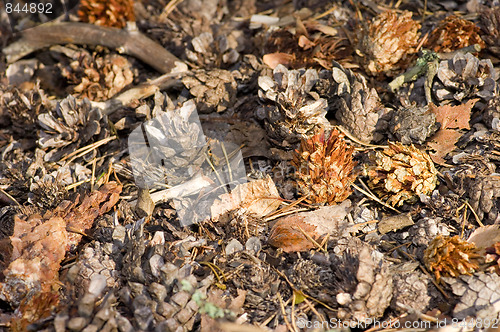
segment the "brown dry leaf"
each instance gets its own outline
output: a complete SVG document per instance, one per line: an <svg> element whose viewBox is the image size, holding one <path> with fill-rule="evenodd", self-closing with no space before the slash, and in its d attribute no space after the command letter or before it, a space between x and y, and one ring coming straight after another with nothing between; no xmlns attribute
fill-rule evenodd
<svg viewBox="0 0 500 332"><path fill-rule="evenodd" d="M73 201L64 201L52 211L48 211L42 216L36 213L29 216L18 215L14 216L14 232L10 239L12 247L12 252L8 262L8 266L3 272L5 278L0 285L0 298L14 306L18 306L25 298L42 293L55 293L59 287L58 280L58 273L61 263L70 247L78 244L82 236L81 234L70 233L67 229L76 230L81 233L90 228L97 217L108 211L118 200L122 188L113 181L101 187L98 191L89 194L78 207L78 198Z"/></svg>
<svg viewBox="0 0 500 332"><path fill-rule="evenodd" d="M276 53L270 53L263 56L263 62L267 65L272 69L274 69L277 65L281 64L285 66L289 66L295 59L294 55L286 53L278 52L274 52Z"/></svg>
<svg viewBox="0 0 500 332"><path fill-rule="evenodd" d="M282 249L286 252L290 252L305 251L315 247L315 245L304 233L314 240L317 241L325 235L329 234L340 237L347 233L349 229L344 221L345 217L350 210L351 200L346 200L339 205L322 207L317 210L308 212L304 212L288 216L278 219L271 230L268 241L271 245Z"/></svg>
<svg viewBox="0 0 500 332"><path fill-rule="evenodd" d="M490 225L482 227L477 229L471 234L467 240L467 242L475 244L478 249L480 254L482 255L485 253L485 249L494 245L495 243L500 242L500 225Z"/></svg>
<svg viewBox="0 0 500 332"><path fill-rule="evenodd" d="M265 178L237 185L231 193L220 195L211 208L212 219L217 220L223 214L232 210L242 208L246 209L248 213L253 214L258 217L263 217L276 210L281 205L281 200L277 188L268 174Z"/></svg>
<svg viewBox="0 0 500 332"><path fill-rule="evenodd" d="M436 151L435 153L431 153L430 156L435 163L442 164L446 163L444 157L455 148L455 144L462 135L459 131L461 129L470 129L469 122L472 108L479 99L472 99L460 105L456 106L447 105L437 106L431 103L429 104L429 108L436 116L436 122L440 122L441 126L440 130L432 137L428 143L428 146Z"/></svg>

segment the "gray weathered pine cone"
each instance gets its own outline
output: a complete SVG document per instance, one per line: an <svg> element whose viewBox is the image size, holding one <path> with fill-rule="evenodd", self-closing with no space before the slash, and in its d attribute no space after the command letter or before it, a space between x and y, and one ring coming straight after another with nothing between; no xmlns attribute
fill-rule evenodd
<svg viewBox="0 0 500 332"><path fill-rule="evenodd" d="M306 139L311 137L321 128L325 129L325 132L329 132L331 126L325 116L328 108L328 104L326 100L320 97L318 93L313 91L315 85L319 78L317 71L312 69L304 70L289 70L282 65L277 65L273 72L273 77L265 76L259 76L258 83L260 88L259 92L259 96L262 101L262 106L256 111L259 118L264 119L273 143L280 147L291 149L302 139Z"/></svg>
<svg viewBox="0 0 500 332"><path fill-rule="evenodd" d="M13 132L18 135L33 137L36 133L36 121L39 114L46 111L46 106L44 105L47 101L47 98L42 90L40 89L37 83L34 88L24 92L12 86L0 85L0 110L5 109L10 119Z"/></svg>
<svg viewBox="0 0 500 332"><path fill-rule="evenodd" d="M155 105L152 111L145 105L141 106L143 113L152 114L153 118L141 125L147 136L147 144L142 130L136 129L129 137L129 146L131 157L131 165L136 177L136 184L143 188L150 188L167 183L171 185L177 185L190 178L198 171L205 159L206 141L199 121L197 117L196 107L193 100L186 101L180 108L176 109L167 106L168 97L158 92L155 96Z"/></svg>
<svg viewBox="0 0 500 332"><path fill-rule="evenodd" d="M115 331L132 332L135 330L129 319L125 317L119 312L118 306L118 300L113 291L105 292L105 296L101 295L106 287L106 277L96 274L90 278L89 285L82 289L83 294L77 298L74 305L67 307L56 315L53 321L53 328L56 332L71 331Z"/></svg>
<svg viewBox="0 0 500 332"><path fill-rule="evenodd" d="M500 132L500 96L497 95L490 99L483 112L483 120L487 126L497 132Z"/></svg>
<svg viewBox="0 0 500 332"><path fill-rule="evenodd" d="M91 108L90 102L86 99L82 101L77 101L71 94L57 104L56 109L47 113L43 113L38 116L38 123L41 128L38 133L38 146L44 150L48 150L45 156L45 161L57 161L65 155L73 151L90 143L92 138L101 139L109 136L109 132L106 117L101 114L99 110ZM97 151L93 150L91 159Z"/></svg>
<svg viewBox="0 0 500 332"><path fill-rule="evenodd" d="M422 144L439 129L439 125L436 124L436 115L429 110L427 106L422 107L409 105L396 110L394 113L390 123L390 130L401 143L409 145L410 144Z"/></svg>
<svg viewBox="0 0 500 332"><path fill-rule="evenodd" d="M432 282L432 279L418 269L418 262L413 263L405 263L392 267L391 270L393 272L394 290L391 306L395 310L403 312L407 312L407 308L410 308L418 312L426 312L429 310L433 309L433 306L436 302L444 300L442 295L437 289Z"/></svg>
<svg viewBox="0 0 500 332"><path fill-rule="evenodd" d="M460 320L468 318L473 318L480 319L484 322L485 318L494 321L500 319L500 308L499 304L500 294L500 276L495 273L487 273L479 272L472 275L463 275L457 278L452 278L446 277L442 278L451 288L454 295L459 296L459 301L455 306L453 310L453 317Z"/></svg>
<svg viewBox="0 0 500 332"><path fill-rule="evenodd" d="M215 36L210 32L204 32L192 39L188 48L186 48L186 55L189 60L205 68L221 67L226 68L239 60L240 56L238 50L242 50L240 46L241 42L237 37L237 34L242 32L239 30L235 30L231 33L225 34L218 34Z"/></svg>
<svg viewBox="0 0 500 332"><path fill-rule="evenodd" d="M471 176L464 179L464 188L463 188L469 197L471 206L477 214L480 219L486 224L492 224L498 222L500 219L500 175L496 174Z"/></svg>
<svg viewBox="0 0 500 332"><path fill-rule="evenodd" d="M379 121L387 111L383 106L375 89L367 86L366 79L360 74L354 74L350 69L345 69L340 65L335 63L332 69L333 87L333 92L338 97L333 99L332 106L332 110L336 112L336 117L341 125L357 138L364 142L376 141L383 137L375 132L378 130L382 130L384 126L383 121Z"/></svg>
<svg viewBox="0 0 500 332"><path fill-rule="evenodd" d="M202 70L196 71L191 74L187 75L182 78L182 82L184 85L195 98L197 108L200 113L209 113L213 111L221 112L233 106L236 102L237 88L237 83L232 73L226 70L218 69L214 69L212 70Z"/></svg>
<svg viewBox="0 0 500 332"><path fill-rule="evenodd" d="M493 65L490 59L479 59L470 53L466 53L458 52L452 59L440 61L437 73L433 86L433 92L438 101L448 100L452 101L461 102L474 98L480 98L484 104L498 93L498 87L496 81L498 77Z"/></svg>
<svg viewBox="0 0 500 332"><path fill-rule="evenodd" d="M346 250L340 255L331 254L327 257L321 254L315 254L310 261L299 260L288 272L290 281L299 289L334 308L338 308L337 315L329 319L334 318L355 325L368 319L374 319L382 317L386 309L390 304L393 292L393 277L389 268L390 264L383 259L383 255L357 238L348 238Z"/></svg>
<svg viewBox="0 0 500 332"><path fill-rule="evenodd" d="M248 255L235 253L228 264L239 266L242 268L240 273L237 273L231 280L235 287L247 291L245 303L243 307L248 314L249 321L252 323L261 323L267 319L270 312L278 311L280 306L277 292L280 288L281 282L279 276L273 268L268 264L263 264L259 259L258 263L254 261L249 262Z"/></svg>

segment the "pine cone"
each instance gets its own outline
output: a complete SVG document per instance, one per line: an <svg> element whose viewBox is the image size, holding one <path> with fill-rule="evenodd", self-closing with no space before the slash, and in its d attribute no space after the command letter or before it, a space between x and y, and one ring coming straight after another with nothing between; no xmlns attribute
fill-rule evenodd
<svg viewBox="0 0 500 332"><path fill-rule="evenodd" d="M400 311L404 310L398 305L401 304L418 312L427 312L428 310L432 310L435 303L439 303L444 300L442 295L434 286L432 282L432 278L417 269L419 263L405 263L393 269L394 287L394 291L391 306L394 309Z"/></svg>
<svg viewBox="0 0 500 332"><path fill-rule="evenodd" d="M442 278L446 283L450 285L453 292L456 296L460 297L460 302L453 308L453 317L460 320L466 319L472 317L480 319L484 322L487 318L491 321L497 321L499 313L498 300L500 297L500 276L494 273L476 273L469 276L463 275L458 278Z"/></svg>
<svg viewBox="0 0 500 332"><path fill-rule="evenodd" d="M463 204L460 200L459 196L450 192L446 195L442 195L438 190L434 190L430 196L420 195L420 199L430 210L430 215L424 215L429 217L431 216L441 218L445 220L453 220L459 222L459 217L458 210Z"/></svg>
<svg viewBox="0 0 500 332"><path fill-rule="evenodd" d="M11 122L11 127L15 135L18 135L24 137L33 137L36 133L36 120L39 114L46 111L46 106L44 105L47 101L47 98L37 83L33 89L23 92L14 87L0 85L0 108L6 110Z"/></svg>
<svg viewBox="0 0 500 332"><path fill-rule="evenodd" d="M494 96L493 98L489 100L487 105L485 109L484 110L483 120L487 126L495 131L500 132L500 96Z"/></svg>
<svg viewBox="0 0 500 332"><path fill-rule="evenodd" d="M366 79L360 74L354 74L351 70L345 69L335 62L332 71L333 82L330 83L333 88L333 94L337 96L332 101L332 107L340 124L346 128L350 133L363 142L367 142L380 139L380 134L376 135L376 131L382 124L381 118L386 112L375 89L367 86ZM332 93L324 93L331 97Z"/></svg>
<svg viewBox="0 0 500 332"><path fill-rule="evenodd" d="M483 50L485 45L479 34L480 32L480 28L470 21L461 18L454 15L450 15L441 21L437 27L432 32L424 47L430 48L436 52L449 52L476 44L479 44Z"/></svg>
<svg viewBox="0 0 500 332"><path fill-rule="evenodd" d="M452 237L439 235L429 244L429 246L424 253L424 262L429 271L434 272L437 280L439 281L441 277L449 276L454 277L464 274L473 274L479 267L479 258L481 257L477 252L479 251L474 244L460 239L458 235Z"/></svg>
<svg viewBox="0 0 500 332"><path fill-rule="evenodd" d="M301 139L308 139L322 128L326 133L330 130L331 126L325 116L327 112L327 101L319 97L318 93L311 91L318 80L318 74L314 69L302 70L288 70L282 65L277 65L273 72L274 79L268 76L260 76L258 80L260 89L259 96L265 104L258 110L264 119L273 143L280 147L289 148L293 145L298 143Z"/></svg>
<svg viewBox="0 0 500 332"><path fill-rule="evenodd" d="M332 204L344 201L352 192L350 185L354 182L356 177L353 171L355 164L352 157L354 149L353 147L348 147L344 140L344 135L334 128L327 139L322 128L319 133L307 140L302 140L299 150L296 151L292 163L296 169L297 184L302 195L307 196L306 201L315 204Z"/></svg>
<svg viewBox="0 0 500 332"><path fill-rule="evenodd" d="M485 258L485 263L491 264L491 265L488 270L491 270L495 272L500 275L500 242L496 242L492 247L486 248L485 253L486 253Z"/></svg>
<svg viewBox="0 0 500 332"><path fill-rule="evenodd" d="M129 137L129 146L131 158L131 164L137 185L142 188L152 188L158 184L163 185L167 183L172 186L177 185L191 178L200 168L205 159L206 141L197 114L195 105L193 100L186 101L181 108L162 111L169 99L158 91L155 95L155 105L153 111L157 115L133 131ZM147 144L141 127L143 127L148 139Z"/></svg>
<svg viewBox="0 0 500 332"><path fill-rule="evenodd" d="M500 5L492 8L484 8L480 14L480 18L483 30L486 33L482 37L488 45L488 50L498 55L500 54Z"/></svg>
<svg viewBox="0 0 500 332"><path fill-rule="evenodd" d="M103 117L99 110L92 110L89 100L78 101L70 95L57 104L55 111L38 115L38 124L43 128L38 133L39 138L37 142L42 149L51 149L44 157L45 161L58 161L63 156L72 152L88 143L94 137L101 139L106 137L110 134L107 129L108 124L105 116ZM92 151L90 158L95 156L96 150Z"/></svg>
<svg viewBox="0 0 500 332"><path fill-rule="evenodd" d="M446 236L450 235L450 229L448 225L442 222L441 218L423 218L414 224L416 225L411 226L408 232L412 242L417 247L426 249L431 241L439 235Z"/></svg>
<svg viewBox="0 0 500 332"><path fill-rule="evenodd" d="M399 15L396 11L388 10L375 17L370 24L367 32L360 41L358 47L361 54L361 61L366 72L371 75L385 74L389 76L392 76L402 69L406 67L410 56L416 52L416 47L418 43L420 24L416 21L412 19L412 13L407 11Z"/></svg>
<svg viewBox="0 0 500 332"><path fill-rule="evenodd" d="M405 146L399 143L393 143L389 142L389 147L383 150L382 152L378 151L371 156L375 166L370 166L368 170L369 181L368 184L373 189L386 201L393 206L401 206L405 200L413 201L421 194L430 194L435 187L437 182L437 172L432 161L427 153L419 150L414 146Z"/></svg>
<svg viewBox="0 0 500 332"><path fill-rule="evenodd" d="M135 21L134 5L132 0L81 0L77 14L81 21L91 23L98 25L111 27L124 28L129 20L131 22Z"/></svg>
<svg viewBox="0 0 500 332"><path fill-rule="evenodd" d="M464 186L462 190L465 190L470 199L470 204L481 220L486 223L490 224L497 222L500 217L500 175L490 174L492 175L477 175L467 176L464 180Z"/></svg>
<svg viewBox="0 0 500 332"><path fill-rule="evenodd" d="M62 68L62 76L65 77L70 85L68 88L69 93L80 99L87 98L93 101L104 101L114 96L133 81L134 76L131 70L131 64L125 57L115 54L107 54L102 56L95 52L92 56L86 51L74 53L73 61L67 66Z"/></svg>
<svg viewBox="0 0 500 332"><path fill-rule="evenodd" d="M208 113L214 110L221 112L233 106L236 102L237 84L231 72L219 69L209 70L211 71L202 70L198 71L184 77L183 76L182 82L184 85L195 98L198 110L202 113Z"/></svg>
<svg viewBox="0 0 500 332"><path fill-rule="evenodd" d="M241 45L243 41L241 36L237 38L238 33L242 31L239 30L234 30L230 33L226 34L219 34L216 36L210 32L204 32L192 39L189 47L185 50L187 58L191 61L204 68L226 68L231 65L236 63L240 57L238 50L242 51L245 47Z"/></svg>
<svg viewBox="0 0 500 332"><path fill-rule="evenodd" d="M478 97L486 102L491 99L498 93L497 81L497 75L490 59L480 59L469 53L458 52L452 59L441 61L438 68L437 76L440 80L435 80L433 87L433 91L438 101L449 100L454 100L460 102L476 97Z"/></svg>
<svg viewBox="0 0 500 332"><path fill-rule="evenodd" d="M422 144L440 128L436 123L436 115L429 110L427 106L422 107L414 106L408 106L399 109L395 112L390 124L390 130L398 139L403 144Z"/></svg>

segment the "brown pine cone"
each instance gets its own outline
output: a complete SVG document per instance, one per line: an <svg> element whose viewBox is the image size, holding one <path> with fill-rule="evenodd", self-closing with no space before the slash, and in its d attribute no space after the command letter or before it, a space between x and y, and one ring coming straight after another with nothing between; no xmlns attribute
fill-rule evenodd
<svg viewBox="0 0 500 332"><path fill-rule="evenodd" d="M355 180L356 176L353 170L355 164L353 161L353 147L348 147L344 139L344 135L340 133L337 129L333 129L327 139L322 129L319 133L307 140L302 140L300 147L296 152L292 161L293 165L296 169L295 175L300 192L307 197L306 201L313 204L334 204L344 201L352 192L351 185Z"/></svg>
<svg viewBox="0 0 500 332"><path fill-rule="evenodd" d="M473 274L479 267L479 258L481 257L477 252L479 251L474 244L460 239L458 235L452 237L439 235L429 244L429 246L424 253L424 262L430 272L434 272L437 280L439 281L441 277L447 276L456 277L463 274Z"/></svg>
<svg viewBox="0 0 500 332"><path fill-rule="evenodd" d="M242 51L244 48L243 42L245 41L240 30L234 30L230 33L219 33L216 35L210 32L204 32L192 39L189 46L185 50L187 58L194 63L204 68L227 68L231 65L235 64L240 58L240 53L237 51Z"/></svg>
<svg viewBox="0 0 500 332"><path fill-rule="evenodd" d="M258 116L264 119L273 143L281 148L290 149L302 139L307 139L311 137L322 128L326 133L330 130L331 126L326 117L327 109L328 105L326 100L321 98L313 89L319 78L317 71L312 69L304 70L288 70L282 65L277 65L273 72L273 78L266 76L260 76L258 81L260 89L259 96L264 104L258 111Z"/></svg>
<svg viewBox="0 0 500 332"><path fill-rule="evenodd" d="M235 104L236 100L237 84L231 72L219 69L215 69L209 71L203 70L194 72L191 74L183 77L182 82L184 85L195 98L198 111L202 113L208 113L214 110L221 112L231 107Z"/></svg>
<svg viewBox="0 0 500 332"><path fill-rule="evenodd" d="M480 17L482 28L485 33L482 37L488 45L488 50L498 55L500 54L500 6L489 8L485 8L480 12Z"/></svg>
<svg viewBox="0 0 500 332"><path fill-rule="evenodd" d="M450 15L441 21L437 27L432 32L429 38L426 42L425 47L429 48L437 52L449 52L476 44L480 45L483 50L486 45L479 35L480 31L480 28L470 21L461 18L454 15Z"/></svg>
<svg viewBox="0 0 500 332"><path fill-rule="evenodd" d="M389 142L389 147L383 150L382 152L378 151L371 155L374 165L368 167L369 186L382 197L381 198L393 206L401 206L405 200L416 200L419 194L424 194L429 195L435 188L437 181L437 172L432 161L427 153L418 149L414 146L405 146L399 143L393 143Z"/></svg>
<svg viewBox="0 0 500 332"><path fill-rule="evenodd" d="M440 61L437 73L438 80L435 80L433 86L433 92L438 101L449 100L454 100L460 102L477 97L486 102L491 99L498 93L497 78L497 74L490 59L479 59L470 53L466 53L458 52L452 59Z"/></svg>
<svg viewBox="0 0 500 332"><path fill-rule="evenodd" d="M500 175L490 174L492 175L481 175L466 177L464 182L465 186L463 188L469 197L471 206L485 224L491 224L499 221L500 215Z"/></svg>
<svg viewBox="0 0 500 332"><path fill-rule="evenodd" d="M84 22L95 23L93 24L111 27L124 28L129 21L135 21L134 6L133 0L81 0L77 14L80 20Z"/></svg>
<svg viewBox="0 0 500 332"><path fill-rule="evenodd" d="M62 76L66 78L69 84L68 93L72 94L79 99L87 98L93 101L104 101L114 96L133 81L134 75L132 71L130 62L123 56L116 54L106 54L102 56L96 52L92 56L86 51L81 51L74 54L72 62L67 66L62 68Z"/></svg>
<svg viewBox="0 0 500 332"><path fill-rule="evenodd" d="M412 12L406 11L400 14L392 10L388 10L375 17L369 25L368 30L360 41L358 46L361 57L361 61L366 72L371 75L385 74L389 76L392 76L402 69L406 68L410 56L416 52L419 36L420 23L412 19Z"/></svg>
<svg viewBox="0 0 500 332"><path fill-rule="evenodd" d="M493 322L497 319L500 311L498 304L498 300L500 297L500 276L495 273L481 273L483 272L472 275L463 275L458 278L442 278L451 288L454 294L460 298L459 303L453 308L453 317L460 320L472 317L479 319L484 323L486 318Z"/></svg>

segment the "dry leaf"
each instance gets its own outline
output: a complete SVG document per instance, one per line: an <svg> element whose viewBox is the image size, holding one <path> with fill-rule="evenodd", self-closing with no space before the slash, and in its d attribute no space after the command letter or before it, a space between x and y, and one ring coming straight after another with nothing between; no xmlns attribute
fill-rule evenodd
<svg viewBox="0 0 500 332"><path fill-rule="evenodd" d="M253 214L259 217L263 217L277 209L281 205L281 200L277 188L268 174L265 178L237 185L231 193L220 195L218 199L212 204L211 211L212 219L216 220L223 214L232 210L242 208L246 209L248 213Z"/></svg>
<svg viewBox="0 0 500 332"><path fill-rule="evenodd" d="M478 249L480 254L482 255L485 253L485 249L494 245L495 243L500 242L500 225L490 225L482 227L477 229L471 234L467 240L467 242L475 244Z"/></svg>
<svg viewBox="0 0 500 332"><path fill-rule="evenodd" d="M429 105L430 110L436 115L436 122L440 122L441 126L440 130L432 137L428 143L429 147L433 148L436 152L430 155L433 161L439 164L444 164L445 162L444 157L455 148L455 144L462 135L459 131L461 129L470 129L469 122L472 108L479 99L471 99L465 103L457 106L445 105L441 106L437 106L431 103Z"/></svg>
<svg viewBox="0 0 500 332"><path fill-rule="evenodd" d="M339 205L322 207L314 211L300 213L284 217L277 220L270 233L268 242L273 246L280 248L287 252L305 251L315 247L315 244L307 237L311 238L317 242L323 235L330 234L336 236L341 236L348 232L347 223L343 222L345 217L349 211L351 204L351 200L346 200Z"/></svg>
<svg viewBox="0 0 500 332"><path fill-rule="evenodd" d="M64 201L52 211L48 211L42 216L38 214L33 214L27 217L17 214L14 218L14 232L10 239L12 247L12 253L8 260L8 266L3 272L5 278L0 285L0 298L14 306L18 306L26 298L44 293L50 294L56 292L59 287L58 280L58 271L68 249L79 243L82 235L70 232L66 229L72 229L82 233L91 227L96 218L109 210L118 200L122 187L112 181L86 197L78 207L78 198L73 201Z"/></svg>
<svg viewBox="0 0 500 332"><path fill-rule="evenodd" d="M267 54L263 56L263 62L267 65L272 69L273 69L280 64L287 66L292 62L294 61L295 57L291 54L279 52L277 52L273 53Z"/></svg>

